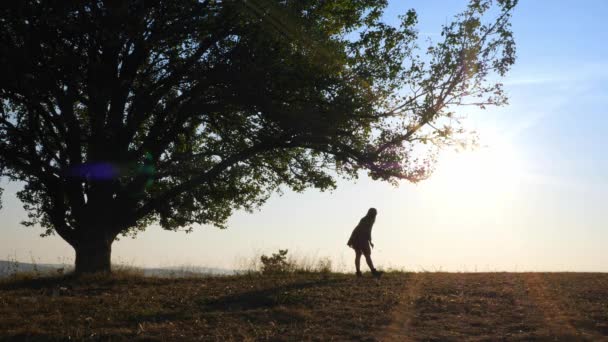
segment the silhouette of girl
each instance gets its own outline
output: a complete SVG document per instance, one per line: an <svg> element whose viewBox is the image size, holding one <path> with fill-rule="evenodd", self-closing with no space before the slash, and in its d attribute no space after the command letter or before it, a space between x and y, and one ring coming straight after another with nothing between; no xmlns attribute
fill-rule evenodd
<svg viewBox="0 0 608 342"><path fill-rule="evenodd" d="M374 208L370 208L365 216L360 221L358 225L354 229L347 243L347 245L355 250L356 256L355 258L356 274L359 278L362 275L360 269L360 263L361 255L365 255L366 262L374 276L378 277L383 273L376 270L371 259L371 250L374 246L371 237L371 231L378 211Z"/></svg>

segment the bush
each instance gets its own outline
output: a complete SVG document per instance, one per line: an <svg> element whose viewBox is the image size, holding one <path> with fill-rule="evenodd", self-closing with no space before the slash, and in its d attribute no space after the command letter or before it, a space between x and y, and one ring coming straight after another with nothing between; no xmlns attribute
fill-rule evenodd
<svg viewBox="0 0 608 342"><path fill-rule="evenodd" d="M262 274L268 274L285 273L291 270L292 266L290 262L288 262L286 256L289 250L285 249L283 250L279 249L278 253L274 253L269 257L265 255L261 255L261 261L262 265L261 270Z"/></svg>

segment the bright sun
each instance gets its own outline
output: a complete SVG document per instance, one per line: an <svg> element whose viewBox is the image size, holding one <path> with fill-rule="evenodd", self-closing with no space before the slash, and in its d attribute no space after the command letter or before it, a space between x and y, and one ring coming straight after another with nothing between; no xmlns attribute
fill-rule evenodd
<svg viewBox="0 0 608 342"><path fill-rule="evenodd" d="M439 191L442 196L450 197L455 196L461 201L471 202L473 200L479 201L496 200L504 197L517 189L523 175L523 166L520 158L513 145L505 142L495 142L471 151L456 152L450 151L444 152L439 159L436 172L429 181L434 193Z"/></svg>

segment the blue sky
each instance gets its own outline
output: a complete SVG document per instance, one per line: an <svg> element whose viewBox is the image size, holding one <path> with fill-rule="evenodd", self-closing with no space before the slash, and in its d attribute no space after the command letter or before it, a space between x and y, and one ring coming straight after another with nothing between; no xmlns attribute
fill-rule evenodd
<svg viewBox="0 0 608 342"><path fill-rule="evenodd" d="M487 150L457 155L447 153L440 162L435 177L419 185L403 184L397 188L363 178L356 182L344 182L332 193L307 192L272 197L265 206L253 214L238 212L229 220L229 229L221 230L211 227L200 227L190 234L167 232L153 226L135 240L124 238L114 244L113 261L148 266L188 265L237 267L259 254L289 248L290 252L306 258L330 257L337 268L350 269L354 253L345 246L350 231L370 206L378 207L379 215L373 232L376 248L372 254L379 266L418 270L481 271L485 270L608 271L608 254L604 250L608 235L605 198L608 194L608 143L605 138L608 125L608 47L605 43L608 27L602 17L608 10L607 1L551 1L521 0L514 14L513 21L518 59L512 71L504 81L511 100L507 107L472 113L468 125L478 131L482 142L489 146ZM33 258L39 262L72 261L72 249L57 237L39 239L40 230L18 226L25 216L14 196L17 186L6 186L0 220L3 230L0 242L0 259L7 257L27 261ZM391 1L386 17L388 21L413 7L419 12L419 32L433 38L451 17L465 7L467 1Z"/></svg>

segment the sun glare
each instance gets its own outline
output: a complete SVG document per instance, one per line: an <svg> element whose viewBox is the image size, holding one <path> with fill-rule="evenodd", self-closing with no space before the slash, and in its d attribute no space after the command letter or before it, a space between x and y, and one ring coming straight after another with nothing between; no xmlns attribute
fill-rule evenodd
<svg viewBox="0 0 608 342"><path fill-rule="evenodd" d="M513 146L505 142L496 142L476 148L478 149L457 152L453 151L446 151L439 159L436 172L430 182L434 192L439 191L443 198L455 196L461 201L470 202L474 200L479 201L494 201L505 197L517 190L523 175L523 166L519 155Z"/></svg>

